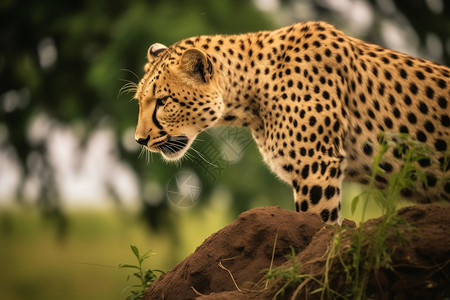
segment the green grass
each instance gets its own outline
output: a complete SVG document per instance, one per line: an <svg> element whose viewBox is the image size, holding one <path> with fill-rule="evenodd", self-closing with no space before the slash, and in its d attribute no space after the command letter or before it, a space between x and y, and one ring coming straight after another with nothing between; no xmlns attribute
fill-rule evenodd
<svg viewBox="0 0 450 300"><path fill-rule="evenodd" d="M363 201L363 219L369 202L373 201L381 208L383 219L375 226L373 231L367 231L363 226L359 226L353 233L351 237L352 242L348 254L350 258L350 263L342 263L347 275L349 299L367 299L366 288L370 277L380 269L391 269L391 256L395 248L388 244L391 239L401 243L403 240L402 230L413 230L402 217L397 214L397 209L400 198L400 193L403 188L409 188L414 189L418 182L426 182L426 175L416 166L419 160L431 157L433 153L431 148L424 144L411 140L408 135L398 134L386 134L382 136L383 141L372 165L372 173L368 190L353 199L352 206L353 212L359 203ZM375 188L375 177L379 174L384 175L384 171L379 166L386 152L395 148L399 153L403 153L403 164L399 171L392 174L389 178L388 188L382 190ZM328 257L333 257L340 255L342 248L338 242L336 247L332 247ZM340 231L335 238L339 239L344 238L344 231Z"/></svg>
<svg viewBox="0 0 450 300"><path fill-rule="evenodd" d="M70 300L89 299L125 299L128 294L122 291L133 282L127 281L128 270L118 268L119 263L133 263L133 255L130 251L130 245L135 245L140 249L152 249L156 253L147 264L153 269L168 270L193 251L207 237L231 221L230 212L225 208L216 205L207 207L197 212L191 211L172 211L179 221L175 227L180 230L174 233L179 239L167 235L167 232L156 233L149 230L143 222L135 215L118 212L80 211L68 213L69 230L65 239L58 239L55 226L32 209L0 209L0 299L16 300L23 299L43 300L60 299Z"/></svg>

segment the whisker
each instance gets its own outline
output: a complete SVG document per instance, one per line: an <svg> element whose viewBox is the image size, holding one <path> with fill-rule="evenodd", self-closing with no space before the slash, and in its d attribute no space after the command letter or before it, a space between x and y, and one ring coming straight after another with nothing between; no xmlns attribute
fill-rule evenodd
<svg viewBox="0 0 450 300"><path fill-rule="evenodd" d="M206 130L203 128L197 125L196 126L197 128L201 130L201 132L204 132L212 137L215 137L207 130Z"/></svg>
<svg viewBox="0 0 450 300"><path fill-rule="evenodd" d="M138 156L139 159L142 159L143 154L145 151L144 147L142 145L141 150Z"/></svg>
<svg viewBox="0 0 450 300"><path fill-rule="evenodd" d="M208 161L199 151L192 147L189 149L192 149L203 161L212 166L216 168L218 168L218 166Z"/></svg>
<svg viewBox="0 0 450 300"><path fill-rule="evenodd" d="M130 73L135 76L138 81L140 80L139 76L134 72L128 69L121 69L121 71L129 72Z"/></svg>
<svg viewBox="0 0 450 300"><path fill-rule="evenodd" d="M120 89L118 93L118 98L124 94L133 93L135 93L137 90L137 84L134 82L124 79L119 79L122 81L126 82Z"/></svg>

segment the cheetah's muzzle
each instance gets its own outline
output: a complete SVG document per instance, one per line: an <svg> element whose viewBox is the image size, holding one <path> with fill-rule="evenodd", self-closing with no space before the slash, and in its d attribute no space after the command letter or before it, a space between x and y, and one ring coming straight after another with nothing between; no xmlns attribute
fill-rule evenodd
<svg viewBox="0 0 450 300"><path fill-rule="evenodd" d="M189 140L187 136L177 136L173 137L170 137L166 142L161 145L157 146L161 151L163 153L167 155L172 155L184 149L188 143Z"/></svg>

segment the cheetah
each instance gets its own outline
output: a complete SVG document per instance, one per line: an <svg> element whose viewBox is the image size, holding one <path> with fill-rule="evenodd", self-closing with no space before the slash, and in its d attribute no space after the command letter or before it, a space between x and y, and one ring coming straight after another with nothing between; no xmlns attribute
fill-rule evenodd
<svg viewBox="0 0 450 300"><path fill-rule="evenodd" d="M139 113L135 136L136 141L151 151L158 152L167 160L177 160L183 156L199 133L214 126L241 126L249 128L266 164L284 181L292 185L296 210L300 212L311 212L319 215L324 222L340 222L342 179L365 184L369 182L373 160L379 148L379 137L382 132L406 133L414 140L427 144L434 150L434 158L419 160L426 175L427 183L418 183L415 191L404 189L401 194L415 201L425 203L450 199L450 181L441 180L449 168L446 162L450 145L450 69L427 60L413 57L353 38L324 22L303 22L272 31L263 31L238 35L212 35L187 38L168 47L158 43L151 45L147 53L148 60L144 68L145 73L136 88L135 98L139 101ZM380 166L385 172L375 178L381 188L388 183L388 177L402 166L397 153L391 151L384 156Z"/></svg>

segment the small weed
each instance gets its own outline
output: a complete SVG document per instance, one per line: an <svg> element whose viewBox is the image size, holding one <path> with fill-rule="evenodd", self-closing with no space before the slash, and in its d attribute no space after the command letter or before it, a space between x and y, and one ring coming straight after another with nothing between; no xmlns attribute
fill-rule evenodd
<svg viewBox="0 0 450 300"><path fill-rule="evenodd" d="M139 300L143 299L144 294L145 290L161 275L166 273L160 270L155 269L151 270L151 269L144 270L143 266L143 262L156 253L151 253L151 250L140 256L139 250L136 246L130 245L131 249L134 255L138 261L138 265L123 264L119 264L119 269L129 269L135 272L127 277L127 281L132 277L138 278L139 283L128 286L122 291L124 291L129 289L131 294L127 296L126 300Z"/></svg>
<svg viewBox="0 0 450 300"><path fill-rule="evenodd" d="M291 262L291 266L288 268L278 267L265 270L267 273L266 280L270 281L276 279L286 280L285 284L280 288L274 296L273 299L277 299L279 296L283 297L286 288L290 286L299 285L302 281L304 276L301 275L300 270L300 266L296 259L295 250L291 245L291 254L287 256L290 262Z"/></svg>

